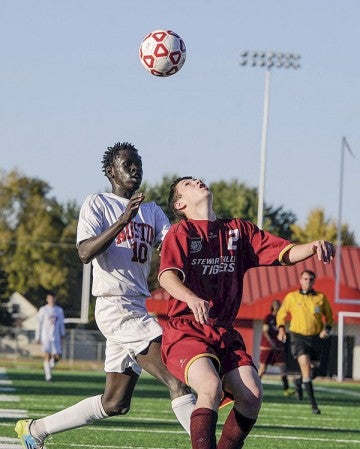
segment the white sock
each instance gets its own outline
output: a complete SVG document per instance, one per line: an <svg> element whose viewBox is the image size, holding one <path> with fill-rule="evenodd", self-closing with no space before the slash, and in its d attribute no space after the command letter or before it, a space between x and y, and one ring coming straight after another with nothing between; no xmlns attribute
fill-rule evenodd
<svg viewBox="0 0 360 449"><path fill-rule="evenodd" d="M55 367L55 359L52 357L49 362L50 363L50 367L53 368Z"/></svg>
<svg viewBox="0 0 360 449"><path fill-rule="evenodd" d="M47 436L93 423L95 421L108 417L102 406L101 399L101 395L96 396L85 399L61 411L43 418L33 421L31 425L31 433L34 438L43 441Z"/></svg>
<svg viewBox="0 0 360 449"><path fill-rule="evenodd" d="M52 378L50 362L48 360L44 360L43 365L45 374L45 378L46 380L50 380Z"/></svg>
<svg viewBox="0 0 360 449"><path fill-rule="evenodd" d="M190 420L196 401L194 394L188 394L183 396L176 398L172 400L171 404L173 411L177 418L179 422L188 434L190 435Z"/></svg>

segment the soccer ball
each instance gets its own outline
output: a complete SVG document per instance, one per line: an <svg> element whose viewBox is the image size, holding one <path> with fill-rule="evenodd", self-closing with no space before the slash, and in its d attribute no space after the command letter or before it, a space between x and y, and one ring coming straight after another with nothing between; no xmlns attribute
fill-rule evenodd
<svg viewBox="0 0 360 449"><path fill-rule="evenodd" d="M178 72L184 64L186 57L186 47L184 42L180 36L174 32L169 30L155 30L147 35L142 41L140 46L139 53L140 61L146 70L153 75L161 77L165 77L170 76Z"/></svg>

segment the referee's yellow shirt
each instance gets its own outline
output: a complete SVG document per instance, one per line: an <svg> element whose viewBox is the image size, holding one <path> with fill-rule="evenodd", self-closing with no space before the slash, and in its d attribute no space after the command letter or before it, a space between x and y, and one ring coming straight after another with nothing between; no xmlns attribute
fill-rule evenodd
<svg viewBox="0 0 360 449"><path fill-rule="evenodd" d="M303 294L298 290L287 294L280 308L277 313L276 322L277 320L277 326L285 326L285 320L289 313L291 316L289 330L296 333L306 336L310 336L318 334L327 326L333 326L333 316L331 308L325 295L319 292L313 290L307 294ZM323 322L323 317L325 317L325 322Z"/></svg>

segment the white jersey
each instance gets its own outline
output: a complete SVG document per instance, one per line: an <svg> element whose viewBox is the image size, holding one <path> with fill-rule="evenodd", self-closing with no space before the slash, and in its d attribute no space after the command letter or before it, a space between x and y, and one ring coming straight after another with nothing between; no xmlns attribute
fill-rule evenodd
<svg viewBox="0 0 360 449"><path fill-rule="evenodd" d="M60 342L65 335L64 314L63 308L57 305L53 306L45 305L40 308L38 314L38 327L36 335L36 339L41 341L42 344L46 344L50 342Z"/></svg>
<svg viewBox="0 0 360 449"><path fill-rule="evenodd" d="M93 273L92 294L97 297L121 296L130 297L137 297L141 296L145 298L150 296L147 279L149 274L152 251L155 246L162 241L170 225L168 219L162 209L153 202L141 204L137 214L116 237L109 247L92 261ZM116 222L125 210L129 200L118 196L112 193L101 193L88 196L81 207L77 231L77 243L100 234Z"/></svg>

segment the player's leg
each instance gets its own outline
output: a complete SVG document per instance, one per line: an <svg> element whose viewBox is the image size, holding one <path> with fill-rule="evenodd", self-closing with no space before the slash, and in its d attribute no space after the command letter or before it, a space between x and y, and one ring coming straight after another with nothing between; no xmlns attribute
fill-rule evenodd
<svg viewBox="0 0 360 449"><path fill-rule="evenodd" d="M317 405L314 393L312 381L311 376L311 372L312 370L310 356L307 354L301 354L297 360L299 364L301 372L302 378L302 382L307 393L308 397L310 403L312 408L312 412L315 414L319 414L321 413Z"/></svg>
<svg viewBox="0 0 360 449"><path fill-rule="evenodd" d="M267 368L267 365L263 363L261 363L259 364L258 373L259 377L262 378L262 377L265 373Z"/></svg>
<svg viewBox="0 0 360 449"><path fill-rule="evenodd" d="M45 380L49 382L52 380L52 370L50 361L51 359L51 352L46 352L48 351L44 352L43 369L44 367Z"/></svg>
<svg viewBox="0 0 360 449"><path fill-rule="evenodd" d="M125 373L107 373L104 394L87 398L61 411L37 420L19 420L15 429L24 446L28 449L40 448L46 438L50 435L91 424L96 421L110 416L127 413L129 411L132 394L139 376L130 369Z"/></svg>
<svg viewBox="0 0 360 449"><path fill-rule="evenodd" d="M281 380L283 384L284 395L286 396L290 396L294 395L295 391L291 388L289 386L288 378L287 374L286 365L285 363L278 363L277 366L279 367L281 376Z"/></svg>
<svg viewBox="0 0 360 449"><path fill-rule="evenodd" d="M233 409L230 412L225 422L221 436L217 446L218 449L237 449L242 447L247 436L256 422L262 401L263 393L261 381L254 367L250 366L242 366L227 373L224 379L224 388L233 394L235 401Z"/></svg>
<svg viewBox="0 0 360 449"><path fill-rule="evenodd" d="M168 387L170 395L172 408L175 415L180 423L189 435L190 433L190 417L194 408L195 400L194 396L191 392L191 389L177 379L170 373L162 362L160 349L161 341L161 337L158 337L150 343L148 347L137 356L137 362L142 368L161 382Z"/></svg>
<svg viewBox="0 0 360 449"><path fill-rule="evenodd" d="M196 405L191 417L191 440L193 449L216 449L216 425L218 417L218 410L220 402L222 398L222 383L217 371L211 358L207 357L200 357L190 364L188 371L188 382L191 387L197 394Z"/></svg>

